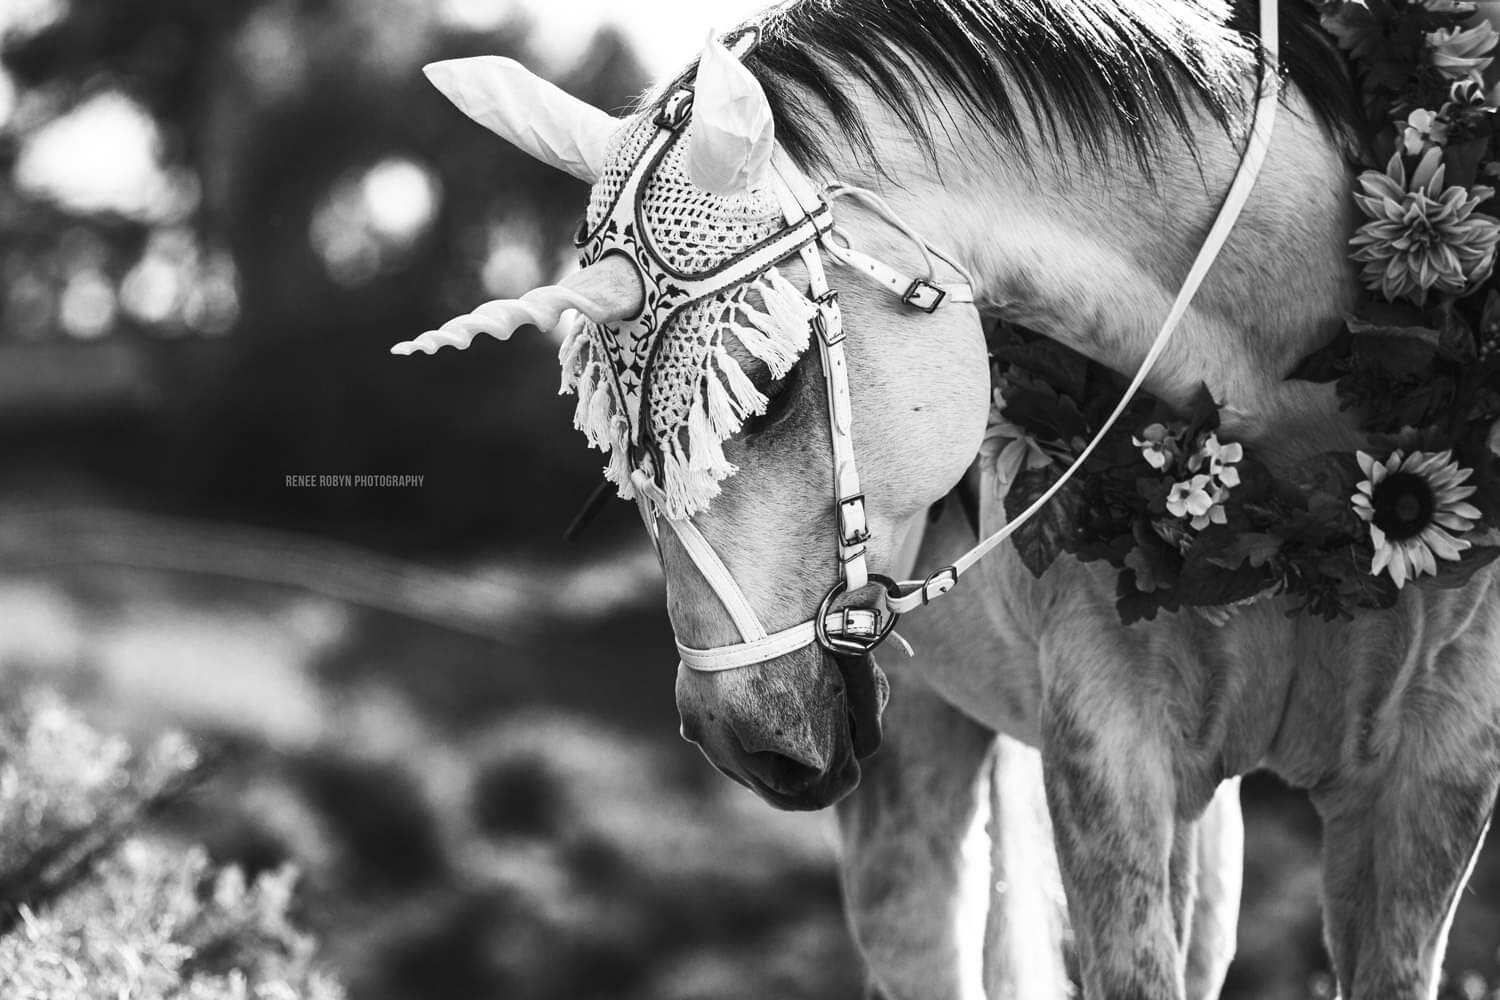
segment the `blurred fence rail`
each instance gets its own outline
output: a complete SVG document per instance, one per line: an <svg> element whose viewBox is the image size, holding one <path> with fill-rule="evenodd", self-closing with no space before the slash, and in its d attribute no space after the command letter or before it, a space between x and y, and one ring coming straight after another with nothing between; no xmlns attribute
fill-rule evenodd
<svg viewBox="0 0 1500 1000"><path fill-rule="evenodd" d="M662 583L650 550L632 548L569 568L489 564L462 571L435 567L319 538L280 531L101 508L39 509L0 506L0 572L31 574L97 566L211 576L301 590L366 609L382 611L512 647L533 647L546 632L549 646L567 638L559 623L584 619L597 621L618 613L662 605Z"/></svg>

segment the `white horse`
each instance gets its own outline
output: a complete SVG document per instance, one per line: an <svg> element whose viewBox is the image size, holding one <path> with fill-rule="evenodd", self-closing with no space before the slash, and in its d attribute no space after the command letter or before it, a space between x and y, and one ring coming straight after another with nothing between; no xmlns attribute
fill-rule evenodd
<svg viewBox="0 0 1500 1000"><path fill-rule="evenodd" d="M992 400L979 311L1021 324L1124 374L1137 371L1239 164L1259 68L1255 39L1215 0L805 0L767 18L757 48L737 48L758 86L745 85L714 48L700 64L696 99L677 88L620 122L493 62L433 71L461 108L537 156L595 182L581 273L514 303L492 303L403 349L466 346L479 331L504 338L525 322L551 328L572 308L590 321L564 368L581 397L578 423L612 456L608 476L641 501L667 570L669 611L685 663L676 685L683 730L719 769L782 808L820 808L850 793L878 740L885 681L864 652L889 624L867 568L897 576L926 510L958 482L977 454ZM1403 589L1395 607L1331 623L1288 615L1285 598L1262 599L1219 623L1190 612L1125 627L1116 616L1114 571L1064 558L1037 580L1002 548L965 581L970 593L927 608L917 666L935 697L891 710L917 717L896 735L941 733L932 752L967 757L952 776L931 759L902 763L848 810L855 925L878 952L892 932L868 897L879 831L917 782L973 779L988 728L1006 728L1037 744L1084 992L1088 1000L1184 997L1189 983L1198 830L1221 783L1260 767L1310 791L1325 823L1325 931L1345 998L1433 997L1451 913L1487 826L1500 776L1500 691L1493 573L1482 571L1460 590ZM1349 86L1340 57L1302 4L1287 5L1285 35L1289 79L1264 169L1226 247L1146 383L1153 395L1185 411L1202 384L1220 404L1225 435L1256 449L1275 476L1308 455L1367 444L1330 387L1284 379L1302 357L1331 338L1359 289L1345 246L1352 230ZM886 974L890 995L942 995L944 980ZM622 189L638 200L633 218L616 211ZM1191 988L1212 993L1218 973L1208 971ZM939 575L923 593L934 597L955 582ZM1218 850L1211 877L1231 867Z"/></svg>

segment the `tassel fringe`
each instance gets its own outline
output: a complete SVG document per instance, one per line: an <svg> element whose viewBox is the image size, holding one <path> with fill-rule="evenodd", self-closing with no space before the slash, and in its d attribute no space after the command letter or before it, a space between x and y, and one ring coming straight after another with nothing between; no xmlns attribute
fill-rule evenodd
<svg viewBox="0 0 1500 1000"><path fill-rule="evenodd" d="M746 416L764 413L768 402L720 343L713 352L716 366L723 379L735 415L734 420L736 429Z"/></svg>
<svg viewBox="0 0 1500 1000"><path fill-rule="evenodd" d="M688 403L686 424L658 443L660 468L647 470L652 481L647 491L666 517L685 518L704 510L721 491L720 482L739 470L725 455L723 442L739 431L747 417L764 413L768 401L723 346L722 334L732 331L749 354L767 365L773 378L784 378L810 344L810 323L818 308L774 268L727 300L707 320L719 329ZM574 427L609 457L603 473L622 499L634 500L640 487L632 480L630 426L595 338L598 332L594 323L579 322L559 348L560 393L575 392ZM759 293L759 309L750 304L751 293Z"/></svg>

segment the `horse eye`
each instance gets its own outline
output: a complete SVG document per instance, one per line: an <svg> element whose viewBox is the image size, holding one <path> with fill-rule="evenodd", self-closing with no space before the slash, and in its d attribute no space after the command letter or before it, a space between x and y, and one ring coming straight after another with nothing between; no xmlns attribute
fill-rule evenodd
<svg viewBox="0 0 1500 1000"><path fill-rule="evenodd" d="M785 419L791 410L796 393L792 391L796 383L800 366L794 366L786 376L758 386L768 402L764 413L747 417L741 427L741 433L748 437L753 437L764 433Z"/></svg>

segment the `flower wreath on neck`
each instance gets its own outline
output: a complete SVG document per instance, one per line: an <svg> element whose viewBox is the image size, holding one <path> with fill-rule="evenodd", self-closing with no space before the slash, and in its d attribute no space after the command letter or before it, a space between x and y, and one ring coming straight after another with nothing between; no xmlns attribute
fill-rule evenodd
<svg viewBox="0 0 1500 1000"><path fill-rule="evenodd" d="M1292 600L1289 613L1348 619L1354 610L1390 608L1406 586L1458 587L1500 554L1500 283L1493 278L1500 208L1485 180L1500 178L1500 150L1492 150L1500 91L1489 71L1500 34L1469 4L1446 0L1331 0L1320 5L1323 24L1350 59L1371 122L1383 125L1373 145L1385 164L1360 175L1354 200L1366 218L1349 243L1368 291L1335 340L1303 360L1288 378L1335 385L1341 408L1359 413L1367 444L1362 451L1319 454L1278 481L1246 446L1219 438L1219 408L1204 387L1185 415L1150 397L1138 397L1077 477L1012 537L1023 562L1038 577L1062 552L1117 568L1117 611L1126 624L1185 607L1219 608L1283 594ZM1093 436L1123 391L1125 380L1062 345L1004 325L993 346L997 389L984 449L1011 518L1041 494Z"/></svg>

